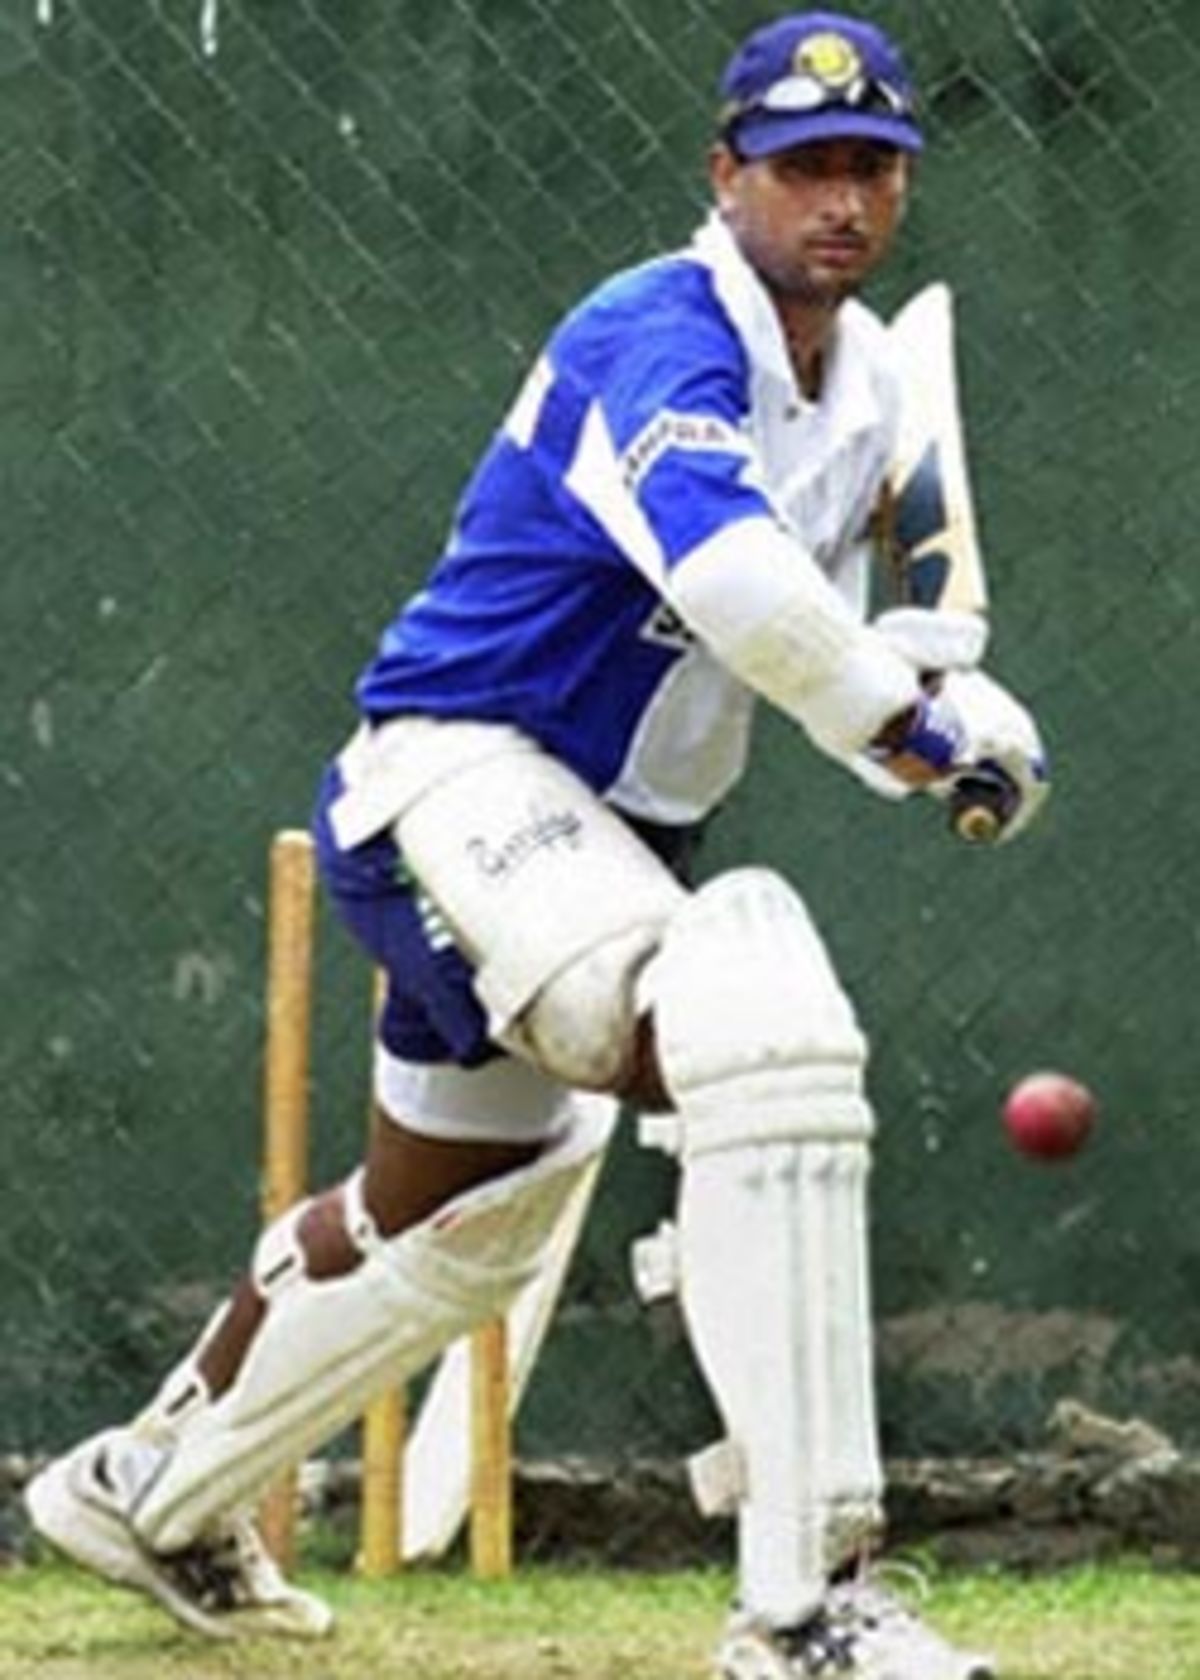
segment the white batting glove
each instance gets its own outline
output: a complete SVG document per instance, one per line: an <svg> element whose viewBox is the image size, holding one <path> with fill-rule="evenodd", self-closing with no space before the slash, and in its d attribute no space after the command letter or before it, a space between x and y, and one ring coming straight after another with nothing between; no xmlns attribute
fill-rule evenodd
<svg viewBox="0 0 1200 1680"><path fill-rule="evenodd" d="M964 750L950 779L932 784L929 791L953 802L963 780L978 771L983 779L1009 784L1006 796L999 801L999 831L993 838L1009 842L1028 827L1049 795L1049 762L1037 727L1028 709L998 683L980 671L950 671L941 684L937 698L953 708L965 733Z"/></svg>
<svg viewBox="0 0 1200 1680"><path fill-rule="evenodd" d="M876 792L898 800L919 789L950 803L955 830L969 839L1009 840L1029 825L1049 792L1047 758L1030 712L997 683L979 671L951 670L923 693L918 703L851 764L856 774Z"/></svg>
<svg viewBox="0 0 1200 1680"><path fill-rule="evenodd" d="M972 670L980 664L986 648L989 631L988 623L980 614L954 609L911 606L887 610L872 620L872 628L882 635L892 648L921 673L939 673L954 670Z"/></svg>
<svg viewBox="0 0 1200 1680"><path fill-rule="evenodd" d="M955 770L967 764L968 734L957 707L945 697L942 680L922 692L914 705L892 722L850 766L871 788L887 797L902 798L915 791L951 785Z"/></svg>

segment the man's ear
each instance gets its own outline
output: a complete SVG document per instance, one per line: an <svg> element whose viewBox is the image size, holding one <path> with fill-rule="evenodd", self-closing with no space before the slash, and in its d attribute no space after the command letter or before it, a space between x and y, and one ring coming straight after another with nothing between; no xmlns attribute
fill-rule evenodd
<svg viewBox="0 0 1200 1680"><path fill-rule="evenodd" d="M737 156L725 141L716 141L710 149L708 162L711 187L718 209L724 211L728 204L732 183L741 165Z"/></svg>
<svg viewBox="0 0 1200 1680"><path fill-rule="evenodd" d="M901 223L908 212L916 177L916 166L915 159L910 155L906 155L903 160L904 166L904 174L903 191L900 203L897 221Z"/></svg>

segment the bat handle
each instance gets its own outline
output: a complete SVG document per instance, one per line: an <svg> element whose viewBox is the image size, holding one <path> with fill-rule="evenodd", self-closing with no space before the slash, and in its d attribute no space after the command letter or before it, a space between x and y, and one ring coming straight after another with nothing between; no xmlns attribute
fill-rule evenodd
<svg viewBox="0 0 1200 1680"><path fill-rule="evenodd" d="M969 844L992 844L998 840L1020 801L1020 791L1011 777L997 765L983 764L958 777L948 800L950 827L957 838Z"/></svg>

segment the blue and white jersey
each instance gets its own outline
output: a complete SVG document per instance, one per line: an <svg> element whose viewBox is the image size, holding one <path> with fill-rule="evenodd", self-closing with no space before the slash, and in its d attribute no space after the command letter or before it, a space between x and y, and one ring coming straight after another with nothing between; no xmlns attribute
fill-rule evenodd
<svg viewBox="0 0 1200 1680"><path fill-rule="evenodd" d="M774 306L722 223L713 216L688 248L614 277L585 299L556 330L464 492L448 545L425 586L392 621L356 690L360 709L372 721L411 712L514 724L575 770L596 792L630 814L670 825L695 822L725 796L745 766L754 696L688 629L671 604L672 579L726 526L766 519L790 532L861 616L867 600L865 529L894 443L899 398L884 327L865 307L851 301L840 310L817 402L799 392Z"/></svg>

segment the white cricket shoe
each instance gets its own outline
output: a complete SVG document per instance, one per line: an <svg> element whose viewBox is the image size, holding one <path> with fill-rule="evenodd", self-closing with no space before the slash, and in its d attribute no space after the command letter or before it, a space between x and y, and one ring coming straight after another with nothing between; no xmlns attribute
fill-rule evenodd
<svg viewBox="0 0 1200 1680"><path fill-rule="evenodd" d="M182 1550L168 1554L154 1553L139 1539L129 1517L130 1489L143 1484L148 1460L163 1456L128 1430L113 1429L92 1437L68 1454L51 1462L27 1486L24 1499L35 1530L75 1562L119 1585L148 1594L185 1627L216 1640L261 1635L319 1638L332 1629L333 1613L319 1598L290 1586L267 1553L249 1517L225 1518L219 1528Z"/></svg>
<svg viewBox="0 0 1200 1680"><path fill-rule="evenodd" d="M722 1680L875 1680L997 1680L991 1659L955 1649L877 1583L863 1578L832 1587L818 1612L800 1627L774 1630L738 1613L731 1620L715 1660Z"/></svg>

